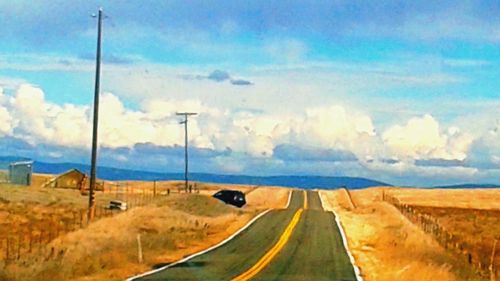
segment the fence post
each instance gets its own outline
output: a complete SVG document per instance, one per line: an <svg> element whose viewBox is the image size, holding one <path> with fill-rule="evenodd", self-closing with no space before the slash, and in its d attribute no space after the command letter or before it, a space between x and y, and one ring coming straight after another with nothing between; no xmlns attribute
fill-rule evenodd
<svg viewBox="0 0 500 281"><path fill-rule="evenodd" d="M495 238L493 245L492 252L490 260L489 270L490 274L490 281L496 281L496 275L495 260L496 248L498 240L496 239Z"/></svg>
<svg viewBox="0 0 500 281"><path fill-rule="evenodd" d="M54 226L51 224L49 227L47 235L47 243L52 240L53 237L51 236L53 236Z"/></svg>
<svg viewBox="0 0 500 281"><path fill-rule="evenodd" d="M138 262L141 263L143 262L143 257L141 241L141 235L139 234L137 234L138 251Z"/></svg>
<svg viewBox="0 0 500 281"><path fill-rule="evenodd" d="M74 210L73 215L72 230L74 231L78 229L77 223L78 219L78 216L76 210L75 212Z"/></svg>
<svg viewBox="0 0 500 281"><path fill-rule="evenodd" d="M156 180L154 180L153 185L153 197L157 196L156 195Z"/></svg>
<svg viewBox="0 0 500 281"><path fill-rule="evenodd" d="M32 231L33 231L30 227L29 232L29 248L28 252L31 253L32 253L32 247L33 239L33 235Z"/></svg>
<svg viewBox="0 0 500 281"><path fill-rule="evenodd" d="M22 237L22 233L20 232L19 232L18 237L17 254L16 260L19 260L21 255L21 249L22 239L23 241Z"/></svg>
<svg viewBox="0 0 500 281"><path fill-rule="evenodd" d="M43 239L43 234L44 232L42 228L40 231L39 241L37 242L39 242L39 246L38 249L40 253L42 245Z"/></svg>
<svg viewBox="0 0 500 281"><path fill-rule="evenodd" d="M9 259L9 252L10 240L8 235L6 238L6 260L8 263Z"/></svg>

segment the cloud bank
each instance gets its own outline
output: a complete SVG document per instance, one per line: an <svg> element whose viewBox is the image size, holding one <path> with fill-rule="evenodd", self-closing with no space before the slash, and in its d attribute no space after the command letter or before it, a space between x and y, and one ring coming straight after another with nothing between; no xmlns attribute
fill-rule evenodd
<svg viewBox="0 0 500 281"><path fill-rule="evenodd" d="M371 117L354 109L334 104L308 108L301 112L277 115L259 112L224 110L206 105L197 100L146 99L138 109L127 108L116 94L104 93L101 99L99 138L102 153L108 163L114 161L124 166L142 162L138 158L147 159L159 165L182 165L183 130L175 113L178 108L200 113L189 122L191 156L204 161L199 167L207 171L218 172L247 173L262 171L264 167L272 167L272 171L290 172L290 167L318 167L320 174L351 174L357 169L365 169L368 176L383 172L396 179L400 176L419 173L423 180L439 174L459 178L477 177L498 173L500 162L500 144L499 124L493 124L491 129L476 137L454 126L443 128L435 118L429 114L412 118L407 121L392 125L378 133ZM13 143L26 143L16 150L28 152L30 148L46 151L45 157L60 161L80 155L89 150L91 133L91 107L71 104L57 105L46 100L41 89L29 84L22 84L11 96L0 91L0 137L5 140L5 147L13 147Z"/></svg>

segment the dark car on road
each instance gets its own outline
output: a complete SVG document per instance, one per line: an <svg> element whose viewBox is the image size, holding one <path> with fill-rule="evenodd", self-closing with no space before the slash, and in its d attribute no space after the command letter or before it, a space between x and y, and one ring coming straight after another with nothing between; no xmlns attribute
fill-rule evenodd
<svg viewBox="0 0 500 281"><path fill-rule="evenodd" d="M245 195L243 192L236 190L221 190L219 191L213 195L213 197L218 199L226 203L226 204L230 204L240 208L246 204Z"/></svg>

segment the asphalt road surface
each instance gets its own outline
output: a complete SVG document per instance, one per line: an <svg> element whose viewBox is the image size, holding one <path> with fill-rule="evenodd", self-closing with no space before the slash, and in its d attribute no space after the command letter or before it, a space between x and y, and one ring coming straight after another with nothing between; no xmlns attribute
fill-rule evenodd
<svg viewBox="0 0 500 281"><path fill-rule="evenodd" d="M212 251L175 266L135 280L232 280L236 281L247 280L332 280L342 281L356 280L353 267L343 246L341 237L333 214L323 210L317 192L309 191L293 191L289 208L282 210L273 210L255 222L248 228L226 244Z"/></svg>

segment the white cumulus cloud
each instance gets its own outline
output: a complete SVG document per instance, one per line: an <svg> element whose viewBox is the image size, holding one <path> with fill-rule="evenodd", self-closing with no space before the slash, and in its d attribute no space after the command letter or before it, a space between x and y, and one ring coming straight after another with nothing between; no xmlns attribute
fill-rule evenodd
<svg viewBox="0 0 500 281"><path fill-rule="evenodd" d="M387 146L391 153L401 158L426 159L437 158L449 160L464 160L467 156L467 150L472 141L472 137L466 134L460 132L460 128L452 127L445 131L442 130L437 120L429 114L419 117L412 118L404 125L396 125L391 127L384 132L382 136L385 145Z"/></svg>
<svg viewBox="0 0 500 281"><path fill-rule="evenodd" d="M191 147L218 151L212 156L217 169L228 171L247 169L258 160L272 168L284 169L293 158L302 163L296 166L304 168L315 157L304 155L295 155L295 157L275 156L276 149L281 147L280 154L289 151L302 152L329 151L333 155L351 155L349 161L358 160L357 165L351 164L351 168L361 166L372 172L381 171L393 176L419 173L424 177L448 173L457 179L461 175L472 178L481 168L496 169L500 162L500 124L493 125L487 132L470 134L455 126L443 127L431 114L410 118L407 122L390 126L380 135L376 133L376 127L369 115L346 106L327 104L320 106L306 107L301 111L268 113L256 111L222 109L208 105L197 99L174 99L146 98L137 109L127 108L118 96L106 92L101 95L99 130L99 144L112 150L118 148L134 149L139 143L162 147L184 146L184 132L180 117L175 115L176 111L192 111L200 113L189 120L189 137ZM0 91L0 136L9 136L21 139L34 146L45 144L61 148L50 152L64 154L65 148L89 149L92 130L92 107L72 104L56 104L46 100L41 89L29 84L23 84L11 96ZM447 161L455 167L435 167L430 164ZM113 155L123 163L128 155ZM427 163L427 167L417 166L418 162ZM328 161L327 155L319 161ZM226 163L232 167L223 168Z"/></svg>

